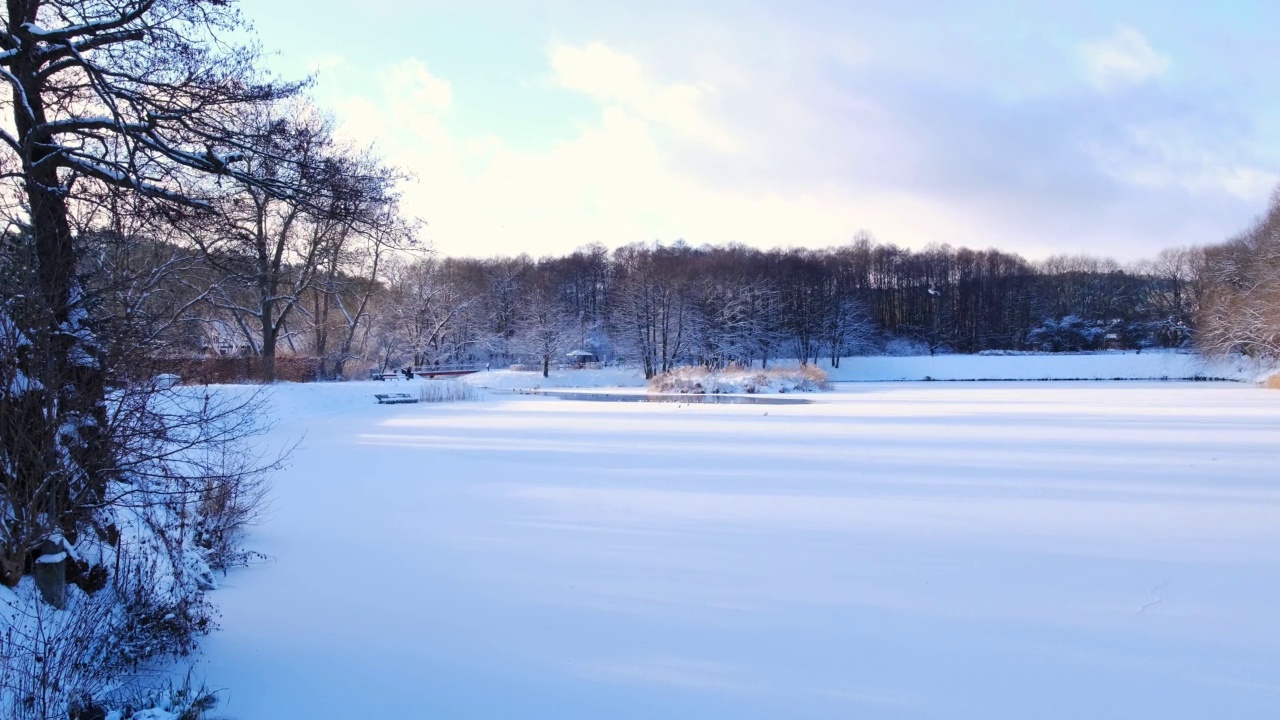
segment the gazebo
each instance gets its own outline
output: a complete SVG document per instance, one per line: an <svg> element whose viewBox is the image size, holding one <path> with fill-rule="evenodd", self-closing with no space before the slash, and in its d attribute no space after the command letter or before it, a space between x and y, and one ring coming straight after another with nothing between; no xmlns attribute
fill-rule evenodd
<svg viewBox="0 0 1280 720"><path fill-rule="evenodd" d="M567 353L566 357L570 365L579 368L583 368L589 363L595 363L599 361L596 354L582 349L578 349L571 352Z"/></svg>

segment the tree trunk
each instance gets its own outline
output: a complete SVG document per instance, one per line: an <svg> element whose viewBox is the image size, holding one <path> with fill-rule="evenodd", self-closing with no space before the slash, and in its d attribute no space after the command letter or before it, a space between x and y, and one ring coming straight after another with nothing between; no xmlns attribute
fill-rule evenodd
<svg viewBox="0 0 1280 720"><path fill-rule="evenodd" d="M277 330L273 327L264 327L262 348L259 371L260 378L263 382L270 383L276 381L276 360Z"/></svg>
<svg viewBox="0 0 1280 720"><path fill-rule="evenodd" d="M20 580L25 559L43 541L56 534L74 538L87 520L87 508L102 501L113 460L106 436L105 382L101 356L76 287L76 253L65 201L60 193L56 169L48 164L32 167L25 189L29 206L30 291L21 307L10 308L11 318L27 342L11 361L29 381L22 390L0 393L0 437L8 467L0 476L14 520L5 547L0 548L0 582L12 587ZM33 163L47 156L42 144L35 144ZM75 427L77 432L62 432L65 427Z"/></svg>
<svg viewBox="0 0 1280 720"><path fill-rule="evenodd" d="M327 354L328 326L328 320L330 304L330 298L327 292L315 290L315 311L312 316L316 319L314 347L314 353L318 361L318 380L333 379L328 363ZM329 279L332 281L332 272Z"/></svg>

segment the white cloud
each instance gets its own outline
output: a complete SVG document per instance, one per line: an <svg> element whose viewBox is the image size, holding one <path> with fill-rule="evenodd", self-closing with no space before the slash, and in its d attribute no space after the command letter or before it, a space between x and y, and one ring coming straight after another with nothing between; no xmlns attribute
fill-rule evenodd
<svg viewBox="0 0 1280 720"><path fill-rule="evenodd" d="M1098 89L1109 92L1128 86L1137 85L1164 74L1171 65L1171 59L1153 49L1143 34L1131 28L1121 28L1116 34L1107 39L1081 44L1079 52L1084 63L1088 80Z"/></svg>
<svg viewBox="0 0 1280 720"><path fill-rule="evenodd" d="M515 149L496 137L451 130L446 121L450 107L439 88L448 86L414 59L385 69L365 94L335 103L345 134L360 139L375 138L383 154L418 177L405 191L406 208L428 221L427 238L444 254L466 256L561 253L594 241L612 246L639 241L686 239L696 244L738 242L759 247L795 245L822 246L847 242L860 227L887 229L895 237L917 237L961 243L984 242L983 236L956 229L974 227L975 218L961 216L937 202L892 191L853 194L838 188L808 188L791 192L745 190L716 185L682 172L655 134L655 126L665 126L669 117L639 110L632 101L605 104L597 121L584 124L574 137L540 153ZM438 101L405 103L400 98L424 93ZM416 78L416 84L402 85L406 78Z"/></svg>
<svg viewBox="0 0 1280 720"><path fill-rule="evenodd" d="M550 147L526 151L483 129L459 122L468 114L446 79L437 76L421 61L411 58L369 73L339 67L355 90L329 100L348 136L360 143L375 140L387 160L415 174L417 181L405 188L405 209L427 221L426 237L443 254L467 256L562 253L593 241L613 246L640 241L684 239L695 244L741 243L757 247L838 245L866 227L882 240L919 247L933 241L981 247L1018 239L1017 250L1046 253L1063 238L1084 232L1078 227L1028 233L1017 202L1002 195L957 195L915 180L909 171L875 175L876 168L921 165L911 146L900 146L889 111L842 113L857 118L858 131L838 134L809 121L829 115L794 99L778 102L784 122L738 111L731 117L715 115L703 104L707 86L698 83L662 84L636 59L597 44L580 48L557 48L549 58L560 82L599 101L599 114ZM779 153L792 152L778 137L838 140L850 160L848 175L773 173ZM1167 164L1154 149L1134 151L1136 141L1121 153L1096 153L1107 174L1137 187L1169 187ZM1191 157L1178 159L1179 188L1216 178L1215 193L1250 194L1271 181L1246 167L1214 162L1199 168ZM734 150L711 168L688 161L690 146L712 147L718 137L734 137ZM1104 223L1089 225L1090 243L1127 233Z"/></svg>
<svg viewBox="0 0 1280 720"><path fill-rule="evenodd" d="M421 61L416 58L410 58L388 68L380 77L383 90L393 101L400 104L411 103L416 105L422 110L443 110L449 108L453 103L451 83L433 75Z"/></svg>
<svg viewBox="0 0 1280 720"><path fill-rule="evenodd" d="M647 121L663 125L685 138L706 143L718 150L727 151L735 147L728 133L708 116L701 104L709 89L687 84L664 85L651 78L639 61L632 57L618 52L601 43L593 43L583 47L559 46L552 51L552 64L557 80L563 87L589 95L606 104L624 109Z"/></svg>
<svg viewBox="0 0 1280 720"><path fill-rule="evenodd" d="M1115 179L1137 186L1154 189L1174 189L1200 196L1223 196L1261 205L1280 181L1280 174L1261 168L1220 151L1210 150L1191 132L1175 123L1151 123L1129 127L1124 145L1097 146L1091 149L1102 170Z"/></svg>

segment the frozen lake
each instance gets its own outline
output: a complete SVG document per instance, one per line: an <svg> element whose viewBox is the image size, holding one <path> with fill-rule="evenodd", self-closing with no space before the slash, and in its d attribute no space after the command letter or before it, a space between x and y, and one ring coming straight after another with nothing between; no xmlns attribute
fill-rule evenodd
<svg viewBox="0 0 1280 720"><path fill-rule="evenodd" d="M203 670L211 687L226 688L220 714L232 718L1007 718L1280 717L1280 394L1245 385L1206 383L1034 383L845 385L807 405L690 405L567 401L550 397L504 396L470 404L373 406L374 383L280 386L276 440L307 434L276 486L273 513L250 543L275 561L230 575L213 599L222 609L222 629L206 639Z"/></svg>

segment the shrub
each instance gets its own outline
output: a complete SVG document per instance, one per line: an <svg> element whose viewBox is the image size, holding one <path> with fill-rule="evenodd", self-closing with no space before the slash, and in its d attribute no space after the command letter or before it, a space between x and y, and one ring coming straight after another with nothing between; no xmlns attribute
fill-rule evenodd
<svg viewBox="0 0 1280 720"><path fill-rule="evenodd" d="M723 370L714 370L701 366L679 367L657 376L650 381L650 391L660 393L700 394L743 393L752 394L759 393L824 390L829 388L826 372L815 365L805 365L794 367L771 368L766 370L746 368L731 365Z"/></svg>
<svg viewBox="0 0 1280 720"><path fill-rule="evenodd" d="M103 718L103 707L114 707L103 694L131 689L141 669L194 651L200 636L214 628L213 610L204 593L216 585L212 569L245 562L249 555L238 548L245 528L257 514L267 490L267 476L281 462L250 453L247 440L267 429L258 391L225 389L217 392L145 383L114 390L109 396L117 442L117 474L102 488L106 501L75 531L52 536L48 543L62 548L66 584L56 583L54 607L46 604L48 585L37 588L36 577L19 577L11 591L0 588L0 704L0 717L30 720ZM184 707L178 717L196 718L208 700Z"/></svg>
<svg viewBox="0 0 1280 720"><path fill-rule="evenodd" d="M91 595L69 587L66 608L57 611L44 602L30 582L20 585L0 610L10 626L0 638L0 711L13 720L77 720L108 717L107 709L181 708L180 717L196 719L213 705L210 693L192 694L187 687L164 696L148 692L150 702L114 701L112 695L139 695L139 689L129 680L144 677L138 671L148 660L189 655L196 647L196 638L212 629L212 609L194 582L183 580L156 557L128 560L111 585Z"/></svg>
<svg viewBox="0 0 1280 720"><path fill-rule="evenodd" d="M419 402L434 403L473 401L481 399L482 395L481 391L468 384L452 380L431 380L422 384L419 390Z"/></svg>

